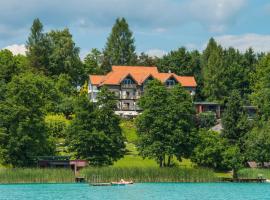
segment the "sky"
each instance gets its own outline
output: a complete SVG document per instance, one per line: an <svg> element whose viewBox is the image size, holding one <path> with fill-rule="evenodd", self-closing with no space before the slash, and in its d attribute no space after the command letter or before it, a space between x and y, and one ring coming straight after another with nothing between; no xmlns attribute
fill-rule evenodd
<svg viewBox="0 0 270 200"><path fill-rule="evenodd" d="M0 49L6 48L11 50L15 54L19 53L24 54L25 50L24 45L28 37L31 25L35 18L39 18L43 22L45 32L55 29L69 28L76 44L80 49L80 55L82 58L93 48L103 49L106 43L106 40L117 17L125 17L127 20L135 38L136 52L145 52L152 56L161 56L171 51L183 46L190 50L197 49L201 51L204 49L210 37L214 37L218 42L225 47L233 46L241 51L246 51L244 50L252 46L256 52L266 51L270 51L270 0L22 0L0 0Z"/></svg>

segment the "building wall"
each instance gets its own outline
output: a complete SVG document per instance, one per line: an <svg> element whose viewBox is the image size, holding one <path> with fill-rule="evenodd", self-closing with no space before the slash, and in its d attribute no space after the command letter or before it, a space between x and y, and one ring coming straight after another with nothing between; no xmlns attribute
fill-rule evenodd
<svg viewBox="0 0 270 200"><path fill-rule="evenodd" d="M110 91L114 92L116 97L118 100L118 110L121 111L126 111L122 113L124 114L123 115L128 111L136 111L136 113L141 110L137 104L138 99L140 98L143 93L144 86L140 86L135 84L128 85L122 84L118 85L109 85L107 86ZM91 83L89 83L88 91L90 100L94 102L98 101L97 100L96 97L99 91L98 87L95 85L91 85ZM189 87L184 88L189 91L191 95L195 94L195 88Z"/></svg>

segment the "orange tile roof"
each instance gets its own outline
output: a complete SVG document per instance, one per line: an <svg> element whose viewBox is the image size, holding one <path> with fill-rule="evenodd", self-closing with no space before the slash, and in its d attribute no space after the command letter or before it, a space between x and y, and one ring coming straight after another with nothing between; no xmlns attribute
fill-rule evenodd
<svg viewBox="0 0 270 200"><path fill-rule="evenodd" d="M178 76L176 77L179 83L182 83L180 84L184 87L196 87L197 85L195 78L192 76Z"/></svg>
<svg viewBox="0 0 270 200"><path fill-rule="evenodd" d="M92 84L97 85L119 85L127 76L131 76L138 85L142 85L145 80L149 77L152 76L152 77L157 79L164 83L168 79L173 76L183 87L196 87L196 82L193 76L177 76L176 74L172 73L159 73L156 67L134 66L112 66L112 71L110 72L106 75L90 75L90 80Z"/></svg>
<svg viewBox="0 0 270 200"><path fill-rule="evenodd" d="M89 76L91 84L96 85L98 85L102 82L105 77L104 75L91 75Z"/></svg>
<svg viewBox="0 0 270 200"><path fill-rule="evenodd" d="M112 66L112 71L117 71L128 72L133 73L140 72L155 73L159 73L157 67L151 66L153 67L146 66L148 67L144 66Z"/></svg>

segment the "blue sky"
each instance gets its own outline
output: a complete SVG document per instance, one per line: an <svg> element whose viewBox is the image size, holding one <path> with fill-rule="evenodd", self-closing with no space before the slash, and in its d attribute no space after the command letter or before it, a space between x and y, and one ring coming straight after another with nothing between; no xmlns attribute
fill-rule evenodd
<svg viewBox="0 0 270 200"><path fill-rule="evenodd" d="M129 23L130 27L134 34L137 52L146 52L152 55L160 55L185 45L189 49L197 49L202 50L210 37L214 37L219 43L226 47L233 46L243 51L252 45L256 51L270 51L270 0L23 0L9 0L5 1L1 0L0 5L0 48L7 48L16 53L25 51L23 45L27 39L30 27L34 18L39 17L44 25L45 31L56 29L69 28L77 45L81 48L81 55L82 57L93 48L103 49L112 26L117 17L125 17Z"/></svg>

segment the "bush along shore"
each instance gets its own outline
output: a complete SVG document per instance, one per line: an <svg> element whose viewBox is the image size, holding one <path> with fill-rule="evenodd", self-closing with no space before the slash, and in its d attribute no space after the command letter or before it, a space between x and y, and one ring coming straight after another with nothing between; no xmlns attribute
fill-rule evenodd
<svg viewBox="0 0 270 200"><path fill-rule="evenodd" d="M70 183L75 182L75 177L73 171L69 169L48 169L28 168L15 168L11 169L0 169L0 183L3 184L25 183Z"/></svg>
<svg viewBox="0 0 270 200"><path fill-rule="evenodd" d="M155 167L149 168L125 167L111 167L91 168L92 167L82 170L81 174L83 174L87 182L92 183L103 183L117 181L121 179L130 180L137 182L215 182L220 180L215 174L213 170L209 169L201 168L195 168L191 169L189 168L181 168L177 167L169 168L159 168Z"/></svg>

